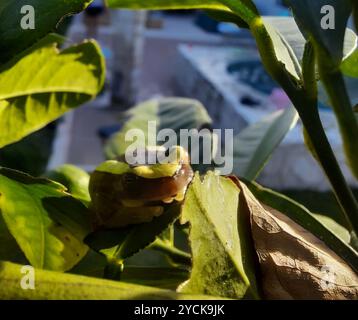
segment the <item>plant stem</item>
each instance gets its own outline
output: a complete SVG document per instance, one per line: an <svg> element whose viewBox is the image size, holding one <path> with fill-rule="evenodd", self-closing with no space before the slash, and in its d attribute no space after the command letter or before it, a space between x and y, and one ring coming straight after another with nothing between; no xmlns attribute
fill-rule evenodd
<svg viewBox="0 0 358 320"><path fill-rule="evenodd" d="M352 239L356 239L358 232L358 204L350 188L347 183L335 156L322 125L317 106L317 97L313 97L305 87L303 82L300 83L286 70L284 65L277 59L274 45L268 32L261 18L256 18L250 25L250 29L256 40L263 63L266 69L276 81L280 84L295 106L299 114L312 145L318 160L322 167L330 183L347 222L347 226L352 235ZM299 62L295 61L296 65Z"/></svg>
<svg viewBox="0 0 358 320"><path fill-rule="evenodd" d="M150 247L150 249L156 250L165 254L172 260L176 263L187 265L191 265L191 255L173 246L169 245L168 245L163 241L161 239L157 239Z"/></svg>
<svg viewBox="0 0 358 320"><path fill-rule="evenodd" d="M314 111L313 108L301 103L297 106L300 116L319 162L332 186L335 195L347 222L347 226L350 232L357 234L358 230L358 204L351 190L346 181L341 169L326 135L320 119L318 111ZM316 105L314 109L317 110Z"/></svg>
<svg viewBox="0 0 358 320"><path fill-rule="evenodd" d="M329 64L323 62L319 64L319 70L321 79L330 98L331 103L337 119L343 140L344 151L345 151L347 157L347 161L355 177L358 178L358 124L348 95L343 77L340 71L333 67L329 67Z"/></svg>

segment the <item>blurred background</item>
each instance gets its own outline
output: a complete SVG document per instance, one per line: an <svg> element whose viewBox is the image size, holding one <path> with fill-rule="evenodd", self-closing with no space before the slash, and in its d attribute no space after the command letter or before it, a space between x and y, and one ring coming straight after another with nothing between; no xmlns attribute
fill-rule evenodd
<svg viewBox="0 0 358 320"><path fill-rule="evenodd" d="M28 172L36 176L65 163L75 164L89 172L105 160L102 144L120 129L118 119L121 114L136 104L151 98L179 96L197 99L203 103L212 119L214 128L234 129L235 134L273 112L290 106L290 100L265 71L261 64L254 41L249 32L229 23L218 23L202 11L157 11L151 12L119 10L107 10L101 0L96 0L85 12L64 21L59 31L67 36L72 44L93 37L99 42L106 60L107 76L104 90L95 100L67 114L63 118L20 142L7 147L0 152L0 165L6 166ZM302 128L300 122L284 140L259 178L260 183L279 190L304 203L313 211L336 212L337 206L325 178L305 147L302 136ZM339 136L333 114L328 106L322 100L321 115L330 140L342 165L344 161ZM284 0L257 0L256 3L261 14L269 16L290 16L290 12L284 4ZM348 168L343 167L349 182L357 188L356 181L350 176ZM357 104L357 90L352 90L352 101ZM347 78L350 87L357 88L357 83Z"/></svg>

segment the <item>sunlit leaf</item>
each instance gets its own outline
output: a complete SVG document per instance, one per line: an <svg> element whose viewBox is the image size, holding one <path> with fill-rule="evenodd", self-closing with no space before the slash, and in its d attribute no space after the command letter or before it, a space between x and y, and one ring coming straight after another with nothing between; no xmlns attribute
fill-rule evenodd
<svg viewBox="0 0 358 320"><path fill-rule="evenodd" d="M267 17L263 17L264 21L269 24L276 29L290 46L298 60L302 63L302 61L306 40L304 36L298 26L294 18L290 17L273 17L269 16ZM343 53L344 58L349 58L353 51L357 45L357 36L352 30L347 28L345 34Z"/></svg>
<svg viewBox="0 0 358 320"><path fill-rule="evenodd" d="M237 15L229 11L223 10L219 10L207 9L206 11L205 9L206 14L211 18L218 21L223 22L233 23L237 25L238 27L243 28L249 28L248 24L242 19Z"/></svg>
<svg viewBox="0 0 358 320"><path fill-rule="evenodd" d="M344 227L337 223L336 221L325 215L319 214L313 214L314 217L324 226L330 231L337 237L341 239L344 243L349 244L351 239L351 236L348 230Z"/></svg>
<svg viewBox="0 0 358 320"><path fill-rule="evenodd" d="M350 77L358 78L358 50L355 50L354 53L342 63L341 68L342 72L346 75Z"/></svg>
<svg viewBox="0 0 358 320"><path fill-rule="evenodd" d="M306 40L294 19L290 17L263 17L262 22L266 29L268 39L264 40L272 42L274 52L277 60L283 64L285 69L295 78L298 80L301 78L301 66L305 44L306 44ZM357 45L357 36L351 29L345 29L345 35L344 44L342 40L342 58L348 58L356 47ZM255 34L255 29L261 25L258 22L252 26L252 30ZM263 47L262 55L265 55L265 51L267 48Z"/></svg>
<svg viewBox="0 0 358 320"><path fill-rule="evenodd" d="M58 182L66 187L71 195L85 202L90 202L89 187L89 183L90 177L88 173L81 169L73 165L65 164L50 171L45 174L45 177L57 182Z"/></svg>
<svg viewBox="0 0 358 320"><path fill-rule="evenodd" d="M190 279L181 286L181 292L201 294L205 292L208 294L240 299L245 297L258 298L254 268L253 257L255 253L250 241L248 217L239 212L239 189L230 179L219 176L211 172L201 180L199 174L195 177L187 192L182 212L182 223L190 222L190 233L189 237L193 259L193 266L191 272Z"/></svg>
<svg viewBox="0 0 358 320"><path fill-rule="evenodd" d="M145 1L139 0L106 0L107 5L112 8L135 9L165 10L174 9L225 9L225 6L221 4L219 0L207 0L203 1L197 0L165 0L167 1L159 0L149 0Z"/></svg>
<svg viewBox="0 0 358 320"><path fill-rule="evenodd" d="M91 41L66 49L61 52L56 48L56 43L52 42L53 36L49 36L22 55L15 58L0 68L0 147L17 141L29 134L43 127L47 124L73 108L78 106L94 97L102 88L104 76L104 60L96 43Z"/></svg>
<svg viewBox="0 0 358 320"><path fill-rule="evenodd" d="M22 265L15 264L7 262L0 262L0 299L9 300L15 299L38 300L153 300L189 300L218 299L217 297L213 297L202 295L191 295L181 294L174 291L166 290L153 287L144 286L122 282L99 279L50 271L39 270L35 269L35 290L23 290L20 285L23 275L21 271Z"/></svg>
<svg viewBox="0 0 358 320"><path fill-rule="evenodd" d="M88 249L82 242L84 238L90 231L89 216L86 207L79 201L65 193L65 188L59 184L43 179L34 178L25 174L10 169L0 168L0 211L9 230L28 260L34 267L61 271L65 271L71 268L82 259Z"/></svg>
<svg viewBox="0 0 358 320"><path fill-rule="evenodd" d="M237 23L237 21L239 25L246 24L258 15L258 13L253 1L249 0L172 0L165 1L161 0L148 0L144 1L138 0L105 0L110 8L134 9L155 10L172 10L195 9L212 10L216 11L214 15L221 18L227 22L230 15L229 21ZM235 19L233 14L236 14L239 18Z"/></svg>

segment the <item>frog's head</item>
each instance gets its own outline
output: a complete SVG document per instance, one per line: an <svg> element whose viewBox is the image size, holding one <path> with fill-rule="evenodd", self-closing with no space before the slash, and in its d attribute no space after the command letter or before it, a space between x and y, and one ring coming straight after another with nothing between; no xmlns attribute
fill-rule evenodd
<svg viewBox="0 0 358 320"><path fill-rule="evenodd" d="M107 161L98 166L91 176L89 188L92 202L90 207L95 214L97 224L103 225L109 227L119 227L131 224L146 222L163 213L163 205L174 202L179 202L183 201L186 190L194 175L193 171L189 163L189 158L188 153L181 147L177 146L171 148L166 158L170 160L163 163L148 164L148 159L154 160L164 159L166 154L165 149L159 147L142 149L138 149L129 156L123 157L117 160L113 160Z"/></svg>

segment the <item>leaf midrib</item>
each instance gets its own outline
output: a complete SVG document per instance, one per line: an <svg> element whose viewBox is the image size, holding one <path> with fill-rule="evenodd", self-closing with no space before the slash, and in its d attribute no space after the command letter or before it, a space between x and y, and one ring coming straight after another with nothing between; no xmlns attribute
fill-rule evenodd
<svg viewBox="0 0 358 320"><path fill-rule="evenodd" d="M1 95L0 93L0 101L18 98L25 97L29 96L29 95L50 94L58 93L62 94L71 93L88 95L89 96L94 96L94 92L92 92L89 90L81 90L75 89L68 87L52 87L50 88L46 88L46 90L37 90L29 91L31 90L25 91L27 90L17 92L13 94L5 95Z"/></svg>

